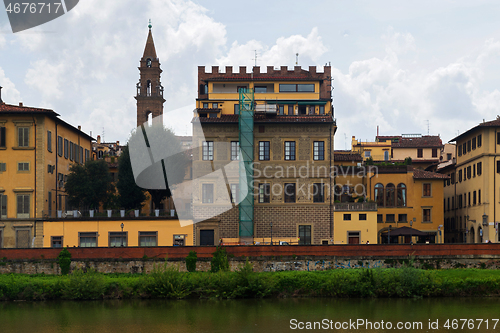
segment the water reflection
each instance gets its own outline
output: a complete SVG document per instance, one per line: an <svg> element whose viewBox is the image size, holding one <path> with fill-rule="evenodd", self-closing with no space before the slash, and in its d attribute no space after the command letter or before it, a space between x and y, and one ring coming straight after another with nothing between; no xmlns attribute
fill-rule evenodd
<svg viewBox="0 0 500 333"><path fill-rule="evenodd" d="M320 322L325 319L335 322L347 322L361 319L373 322L391 322L394 326L398 322L423 322L423 331L448 332L443 326L447 319L474 318L490 319L490 331L493 324L492 320L500 317L497 310L500 303L500 298L457 298L435 299L351 299L296 298L290 299L244 300L136 300L114 301L64 302L22 302L0 303L0 325L2 333L19 332L90 332L95 333L118 332L218 332L222 333L231 332L290 332L290 319L296 319L296 322ZM361 329L355 330L351 328L332 331L351 332L369 331L386 332L395 330L371 330ZM440 330L428 330L429 319L433 321L439 320ZM483 328L475 331L486 331L483 323ZM495 329L500 329L500 323Z"/></svg>

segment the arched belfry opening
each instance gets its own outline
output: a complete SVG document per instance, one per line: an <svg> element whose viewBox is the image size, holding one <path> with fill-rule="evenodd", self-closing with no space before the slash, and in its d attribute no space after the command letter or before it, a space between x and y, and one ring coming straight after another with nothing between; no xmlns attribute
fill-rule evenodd
<svg viewBox="0 0 500 333"><path fill-rule="evenodd" d="M158 56L157 56L152 34L152 27L150 23L146 44L143 55L140 61L139 72L140 70L140 79L136 86L137 92L135 98L137 102L137 126L147 123L152 124L152 118L161 117L157 119L162 119L163 111L163 105L165 101L163 94L164 89L161 83L161 74L162 72Z"/></svg>

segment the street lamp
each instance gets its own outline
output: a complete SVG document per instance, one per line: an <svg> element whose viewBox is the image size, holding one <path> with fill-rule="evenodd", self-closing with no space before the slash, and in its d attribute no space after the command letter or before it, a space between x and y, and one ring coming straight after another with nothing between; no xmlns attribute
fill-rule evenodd
<svg viewBox="0 0 500 333"><path fill-rule="evenodd" d="M390 244L390 237L391 225L389 225L388 230L388 244Z"/></svg>
<svg viewBox="0 0 500 333"><path fill-rule="evenodd" d="M124 237L123 233L124 223L121 223L121 233L122 231L121 240L121 244L122 248L124 246L123 241Z"/></svg>
<svg viewBox="0 0 500 333"><path fill-rule="evenodd" d="M273 226L272 222L270 222L271 232L271 245L273 245L272 236L273 230Z"/></svg>

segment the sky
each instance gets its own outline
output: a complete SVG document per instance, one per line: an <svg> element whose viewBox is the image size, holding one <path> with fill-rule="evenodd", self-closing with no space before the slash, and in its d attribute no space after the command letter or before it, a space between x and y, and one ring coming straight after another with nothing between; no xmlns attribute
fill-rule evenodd
<svg viewBox="0 0 500 333"><path fill-rule="evenodd" d="M351 136L364 141L374 141L379 126L379 135L422 134L440 135L444 143L481 122L495 119L500 113L500 2L496 0L460 1L456 0L420 1L381 0L377 1L295 1L157 0L144 1L128 0L81 0L73 10L55 20L34 28L13 34L5 11L0 10L0 83L3 101L10 104L53 109L61 118L95 137L100 134L106 142L118 141L125 143L136 125L136 84L139 79L138 65L143 53L148 31L148 19L152 21L152 32L162 70L162 83L165 88L164 123L179 135L191 134L190 124L197 95L197 66L246 66L249 70L254 64L257 51L257 64L263 72L267 66L294 66L298 52L301 67L317 66L319 71L327 63L331 64L334 90L332 94L338 128L335 138L335 149L350 149Z"/></svg>

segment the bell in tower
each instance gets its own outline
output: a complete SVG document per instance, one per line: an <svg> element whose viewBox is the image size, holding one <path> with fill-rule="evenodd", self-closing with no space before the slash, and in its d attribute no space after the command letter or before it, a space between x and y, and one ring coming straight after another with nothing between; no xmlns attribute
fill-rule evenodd
<svg viewBox="0 0 500 333"><path fill-rule="evenodd" d="M138 127L148 122L150 116L154 120L152 121L163 123L163 105L165 101L163 97L163 87L161 84L160 77L162 72L156 52L151 30L152 28L151 19L148 26L149 27L149 31L143 56L140 61L140 65L139 69L140 73L140 79L137 85L137 93L135 97L137 101L137 125Z"/></svg>

